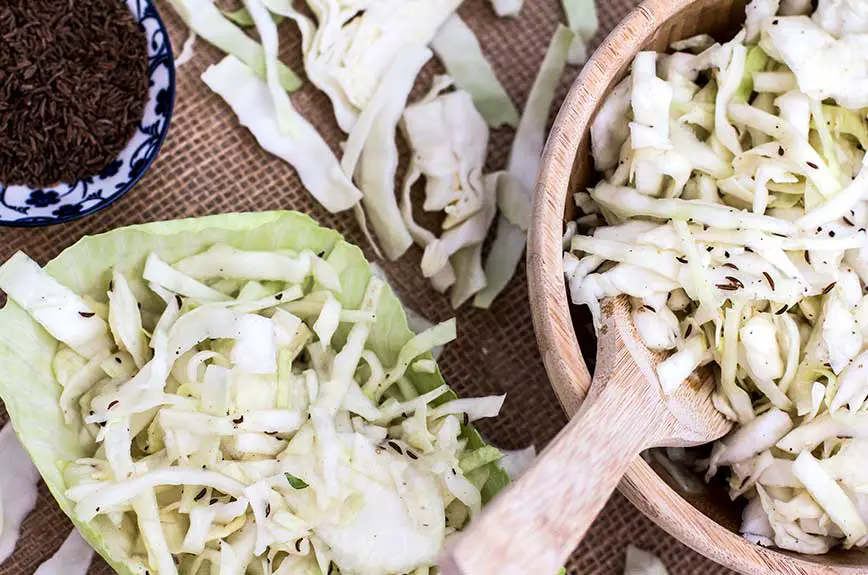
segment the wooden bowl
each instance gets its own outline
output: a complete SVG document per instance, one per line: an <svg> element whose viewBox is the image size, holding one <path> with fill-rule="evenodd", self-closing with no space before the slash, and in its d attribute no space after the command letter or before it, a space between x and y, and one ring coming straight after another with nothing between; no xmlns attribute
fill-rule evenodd
<svg viewBox="0 0 868 575"><path fill-rule="evenodd" d="M601 102L626 74L637 51L651 49L665 52L672 41L706 32L725 42L733 36L744 20L745 0L648 0L638 7L609 35L585 67L568 94L549 137L540 172L529 235L528 270L531 306L538 343L551 383L569 417L575 415L592 379L581 349L591 361L595 348L587 314L569 303L562 267L562 236L564 222L572 219L572 192L597 181L589 151L589 127ZM738 533L743 502L731 502L722 486L711 485L705 493L691 496L679 492L677 483L639 458L625 476L620 488L628 499L659 526L701 554L744 574L824 575L853 574L868 575L868 552L842 550L818 557L763 548L746 541Z"/></svg>

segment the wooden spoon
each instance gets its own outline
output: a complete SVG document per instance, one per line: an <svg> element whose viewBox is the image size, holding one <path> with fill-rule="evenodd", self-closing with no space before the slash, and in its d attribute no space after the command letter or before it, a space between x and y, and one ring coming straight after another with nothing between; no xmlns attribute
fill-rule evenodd
<svg viewBox="0 0 868 575"><path fill-rule="evenodd" d="M629 300L622 296L603 301L603 323L599 333L596 370L590 391L580 411L549 445L522 477L491 502L480 516L474 519L460 537L444 551L439 564L444 575L556 575L580 541L634 459L646 448L664 446L693 446L714 441L728 432L732 425L712 406L711 395L714 385L710 370L700 370L670 396L663 396L654 367L666 356L646 349L633 326Z"/></svg>

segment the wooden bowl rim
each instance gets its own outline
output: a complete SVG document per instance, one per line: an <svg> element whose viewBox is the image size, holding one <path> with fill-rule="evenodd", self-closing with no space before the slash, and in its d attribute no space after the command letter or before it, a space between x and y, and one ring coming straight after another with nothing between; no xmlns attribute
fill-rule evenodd
<svg viewBox="0 0 868 575"><path fill-rule="evenodd" d="M563 277L562 258L562 222L574 161L582 135L588 130L592 116L611 82L661 25L698 0L646 0L629 14L608 36L587 63L569 91L550 133L542 160L532 213L527 260L530 303L539 347L551 384L568 416L572 417L578 410L592 380L579 347L572 321ZM787 575L868 575L868 567L823 564L823 556L811 557L765 548L751 543L706 516L669 487L643 459L639 458L630 468L619 488L628 499L656 524L694 550L719 563L747 575L775 573Z"/></svg>

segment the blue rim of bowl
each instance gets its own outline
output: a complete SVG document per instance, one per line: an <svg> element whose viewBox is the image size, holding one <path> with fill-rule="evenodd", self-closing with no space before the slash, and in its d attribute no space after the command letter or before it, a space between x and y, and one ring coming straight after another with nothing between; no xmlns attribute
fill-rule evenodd
<svg viewBox="0 0 868 575"><path fill-rule="evenodd" d="M173 115L176 92L176 83L174 57L174 53L169 34L164 22L157 9L155 0L136 0L140 9L144 3L144 14L152 13L165 40L166 46L166 54L158 60L154 61L156 66L166 62L169 76L168 91L169 97L165 123L160 133L152 153L136 176L130 180L110 198L87 209L68 216L59 216L51 218L40 216L13 221L0 220L0 227L11 228L28 228L47 227L72 222L93 214L110 206L126 195L142 178L159 155L161 148L167 137Z"/></svg>

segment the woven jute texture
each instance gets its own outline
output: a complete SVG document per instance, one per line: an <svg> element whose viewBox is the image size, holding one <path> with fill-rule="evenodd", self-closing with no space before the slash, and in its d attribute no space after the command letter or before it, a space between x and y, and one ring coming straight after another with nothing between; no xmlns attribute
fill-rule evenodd
<svg viewBox="0 0 868 575"><path fill-rule="evenodd" d="M157 161L135 189L103 212L74 223L50 228L0 231L0 262L21 248L43 264L84 235L102 232L124 225L229 212L292 209L308 213L361 246L366 245L352 216L331 215L313 201L289 166L263 152L220 99L209 92L199 78L205 67L220 58L218 51L198 41L195 58L178 71L176 105L169 137ZM502 416L481 426L484 435L503 448L543 447L566 422L538 355L527 299L526 279L523 270L488 312L466 308L458 311L459 339L444 352L441 363L449 383L466 396L507 392L508 398ZM555 26L564 19L559 0L527 0L519 19L496 19L487 0L466 0L460 12L479 38L498 75L517 105L522 107ZM606 575L622 573L626 545L632 543L662 557L673 575L717 575L731 572L699 556L654 526L619 494L615 494L568 565L571 574ZM27 518L15 553L0 569L0 575L29 575L58 548L72 526L42 486L36 511ZM400 262L383 264L406 303L432 320L445 320L453 314L446 298L432 290L419 271L420 251L414 247ZM297 108L317 127L337 153L342 138L326 97L309 85L292 97ZM597 42L633 7L637 0L598 0L602 26ZM302 70L297 29L286 23L281 25L282 58L296 70ZM489 169L503 168L513 132L500 130L492 134ZM158 3L177 53L188 32L166 1ZM433 62L421 74L415 93L426 89L433 74L443 71ZM107 575L113 571L97 558L89 574ZM563 80L561 99L579 70L572 69ZM0 420L6 420L5 411L0 410ZM365 246L367 257L375 257Z"/></svg>

